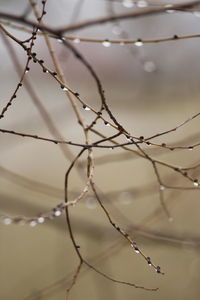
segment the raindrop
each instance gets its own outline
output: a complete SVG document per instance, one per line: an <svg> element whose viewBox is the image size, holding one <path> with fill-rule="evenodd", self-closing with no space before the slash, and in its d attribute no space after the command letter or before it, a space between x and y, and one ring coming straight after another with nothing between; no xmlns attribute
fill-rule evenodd
<svg viewBox="0 0 200 300"><path fill-rule="evenodd" d="M55 209L54 212L54 216L60 216L62 213L62 211L58 209Z"/></svg>
<svg viewBox="0 0 200 300"><path fill-rule="evenodd" d="M133 0L123 0L122 5L127 8L130 8L134 6L134 2L131 1Z"/></svg>
<svg viewBox="0 0 200 300"><path fill-rule="evenodd" d="M44 223L45 219L43 216L38 217L38 221L37 219L38 223L40 223L40 224Z"/></svg>
<svg viewBox="0 0 200 300"><path fill-rule="evenodd" d="M151 258L149 257L145 258L147 259L147 262L150 267L152 265L151 260Z"/></svg>
<svg viewBox="0 0 200 300"><path fill-rule="evenodd" d="M127 135L126 138L128 142L132 143L132 138L131 137Z"/></svg>
<svg viewBox="0 0 200 300"><path fill-rule="evenodd" d="M84 105L83 104L83 109L86 111L90 111L90 108L88 106Z"/></svg>
<svg viewBox="0 0 200 300"><path fill-rule="evenodd" d="M139 39L133 44L138 47L143 46L143 43L141 39Z"/></svg>
<svg viewBox="0 0 200 300"><path fill-rule="evenodd" d="M80 43L80 39L78 38L76 38L72 41L77 44Z"/></svg>
<svg viewBox="0 0 200 300"><path fill-rule="evenodd" d="M67 88L63 85L60 86L62 90L66 92L69 91L68 88Z"/></svg>
<svg viewBox="0 0 200 300"><path fill-rule="evenodd" d="M134 249L135 253L138 253L136 254L140 253L139 248L135 247Z"/></svg>
<svg viewBox="0 0 200 300"><path fill-rule="evenodd" d="M139 0L136 5L138 6L136 7L143 8L144 8L148 6L148 5L147 1L143 0Z"/></svg>
<svg viewBox="0 0 200 300"><path fill-rule="evenodd" d="M104 121L105 126L108 126L109 128L110 124L106 121Z"/></svg>
<svg viewBox="0 0 200 300"><path fill-rule="evenodd" d="M102 44L104 47L110 47L111 46L111 42L107 39L103 41Z"/></svg>
<svg viewBox="0 0 200 300"><path fill-rule="evenodd" d="M196 179L193 181L193 185L196 187L200 186L199 185L198 180Z"/></svg>
<svg viewBox="0 0 200 300"><path fill-rule="evenodd" d="M168 13L174 13L176 11L172 9L169 9L165 11ZM174 6L172 4L168 4L164 6L167 8L170 8Z"/></svg>
<svg viewBox="0 0 200 300"><path fill-rule="evenodd" d="M35 220L31 220L29 223L29 224L31 227L35 227L37 225L37 221Z"/></svg>
<svg viewBox="0 0 200 300"><path fill-rule="evenodd" d="M159 273L161 273L161 269L160 266L157 266L156 268L156 272Z"/></svg>
<svg viewBox="0 0 200 300"><path fill-rule="evenodd" d="M6 225L10 225L12 223L12 219L8 217L6 217L3 219L3 223Z"/></svg>
<svg viewBox="0 0 200 300"><path fill-rule="evenodd" d="M160 185L160 189L162 192L165 188L163 185Z"/></svg>
<svg viewBox="0 0 200 300"><path fill-rule="evenodd" d="M61 39L57 39L57 40L59 43L63 43L64 39L65 38L59 38Z"/></svg>
<svg viewBox="0 0 200 300"><path fill-rule="evenodd" d="M194 16L199 17L200 17L200 11L194 11L193 14Z"/></svg>
<svg viewBox="0 0 200 300"><path fill-rule="evenodd" d="M138 247L137 247L135 242L133 242L132 241L131 246L135 252L136 253L140 253L140 251Z"/></svg>

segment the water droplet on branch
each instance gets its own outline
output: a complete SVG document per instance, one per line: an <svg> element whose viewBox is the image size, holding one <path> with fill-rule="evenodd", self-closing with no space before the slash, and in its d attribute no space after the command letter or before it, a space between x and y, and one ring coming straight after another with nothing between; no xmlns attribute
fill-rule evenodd
<svg viewBox="0 0 200 300"><path fill-rule="evenodd" d="M122 5L127 8L130 8L134 6L134 2L131 0L123 0Z"/></svg>
<svg viewBox="0 0 200 300"><path fill-rule="evenodd" d="M138 47L144 46L143 45L143 43L141 39L139 39L133 44Z"/></svg>
<svg viewBox="0 0 200 300"><path fill-rule="evenodd" d="M107 39L103 41L102 44L104 47L110 47L111 46L111 42Z"/></svg>
<svg viewBox="0 0 200 300"><path fill-rule="evenodd" d="M86 111L90 111L90 108L88 106L84 105L83 104L83 109Z"/></svg>

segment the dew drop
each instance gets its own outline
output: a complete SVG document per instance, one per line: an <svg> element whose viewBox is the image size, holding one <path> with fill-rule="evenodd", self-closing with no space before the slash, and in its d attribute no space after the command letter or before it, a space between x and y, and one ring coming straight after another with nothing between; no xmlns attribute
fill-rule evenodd
<svg viewBox="0 0 200 300"><path fill-rule="evenodd" d="M156 268L156 272L159 273L161 273L161 269L160 266L157 266Z"/></svg>
<svg viewBox="0 0 200 300"><path fill-rule="evenodd" d="M176 11L172 9L169 9L165 11L168 13L174 13ZM167 8L170 8L174 6L172 4L168 4L164 6Z"/></svg>
<svg viewBox="0 0 200 300"><path fill-rule="evenodd" d="M104 121L105 126L108 126L109 128L110 124L106 121Z"/></svg>
<svg viewBox="0 0 200 300"><path fill-rule="evenodd" d="M65 38L59 38L61 39L57 39L57 40L59 43L63 43L64 39Z"/></svg>
<svg viewBox="0 0 200 300"><path fill-rule="evenodd" d="M140 253L139 248L135 247L134 249L135 253L138 253L136 254Z"/></svg>
<svg viewBox="0 0 200 300"><path fill-rule="evenodd" d="M143 0L140 0L136 3L137 7L142 8L144 8L148 6L148 5L147 1Z"/></svg>
<svg viewBox="0 0 200 300"><path fill-rule="evenodd" d="M10 225L12 223L12 219L8 217L6 217L3 219L3 223L6 225Z"/></svg>
<svg viewBox="0 0 200 300"><path fill-rule="evenodd" d="M174 219L172 219L174 218L170 216L168 219L168 220L170 223L173 222Z"/></svg>
<svg viewBox="0 0 200 300"><path fill-rule="evenodd" d="M140 253L140 251L138 247L137 247L135 242L133 242L132 241L131 246L133 249L135 253Z"/></svg>
<svg viewBox="0 0 200 300"><path fill-rule="evenodd" d="M132 141L131 137L127 135L126 138L128 142L132 143Z"/></svg>
<svg viewBox="0 0 200 300"><path fill-rule="evenodd" d="M55 209L54 212L54 216L60 216L62 213L62 211L58 209Z"/></svg>
<svg viewBox="0 0 200 300"><path fill-rule="evenodd" d="M163 185L160 185L160 189L162 192L165 188Z"/></svg>
<svg viewBox="0 0 200 300"><path fill-rule="evenodd" d="M143 43L141 39L139 39L133 44L138 47L143 46Z"/></svg>
<svg viewBox="0 0 200 300"><path fill-rule="evenodd" d="M38 217L37 221L39 221L37 222L41 224L44 223L45 219L43 216L39 216L41 217Z"/></svg>
<svg viewBox="0 0 200 300"><path fill-rule="evenodd" d="M193 150L193 148L194 147L190 146L189 145L188 150L192 151L190 150Z"/></svg>
<svg viewBox="0 0 200 300"><path fill-rule="evenodd" d="M68 87L67 89L64 85L62 85L60 86L63 91L68 91Z"/></svg>
<svg viewBox="0 0 200 300"><path fill-rule="evenodd" d="M90 108L88 106L84 105L83 104L83 109L86 111L90 111Z"/></svg>
<svg viewBox="0 0 200 300"><path fill-rule="evenodd" d="M196 187L200 186L199 185L198 180L196 179L193 181L193 185Z"/></svg>
<svg viewBox="0 0 200 300"><path fill-rule="evenodd" d="M134 6L134 2L131 0L123 0L122 5L127 8L130 8Z"/></svg>
<svg viewBox="0 0 200 300"><path fill-rule="evenodd" d="M150 267L152 265L151 260L151 258L149 257L147 257L147 262Z"/></svg>
<svg viewBox="0 0 200 300"><path fill-rule="evenodd" d="M194 11L193 14L195 17L200 17L200 11Z"/></svg>
<svg viewBox="0 0 200 300"><path fill-rule="evenodd" d="M107 39L103 41L102 44L104 47L110 47L111 46L111 42Z"/></svg>
<svg viewBox="0 0 200 300"><path fill-rule="evenodd" d="M29 223L29 224L31 227L35 227L37 225L37 221L35 220L31 220Z"/></svg>
<svg viewBox="0 0 200 300"><path fill-rule="evenodd" d="M77 44L80 43L80 39L78 38L76 38L72 41Z"/></svg>

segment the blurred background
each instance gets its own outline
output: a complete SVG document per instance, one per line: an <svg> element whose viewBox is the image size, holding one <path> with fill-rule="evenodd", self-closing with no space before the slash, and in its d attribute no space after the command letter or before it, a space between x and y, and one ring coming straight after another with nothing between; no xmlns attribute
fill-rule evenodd
<svg viewBox="0 0 200 300"><path fill-rule="evenodd" d="M70 294L70 299L110 299L114 300L138 298L142 300L159 299L199 299L200 290L199 283L200 272L199 239L199 187L194 189L192 183L178 173L169 168L158 166L164 185L184 188L164 190L164 200L170 214L169 219L162 208L159 197L159 185L151 164L133 153L118 149L94 149L95 167L94 180L101 199L115 222L130 234L144 253L160 266L165 275L157 274L142 257L134 252L130 245L110 224L90 190L80 203L70 209L73 231L82 254L96 268L115 279L130 282L150 288L160 288L155 293L112 282L84 266ZM105 40L150 40L199 34L200 13L197 8L187 11L168 11L162 14L98 25L66 34L75 40L71 42L90 63L101 80L109 107L119 122L134 136L148 137L173 128L199 112L200 76L200 63L199 56L200 38L179 39L163 42L125 45L121 43L101 43ZM65 215L35 226L22 223L6 225L4 216L0 225L0 300L64 299L78 264L78 259L69 237ZM0 214L8 217L25 216L31 218L47 212L64 200L64 179L66 171L70 164L70 157L76 155L81 149L74 146L67 147L71 154L66 158L59 146L48 142L0 133ZM0 128L51 138L55 137L46 115L63 139L84 144L84 135L65 94L50 74L42 72L41 66L30 61L30 71L24 76L32 88L45 114L40 111L24 84L17 93L17 97L2 118ZM103 0L47 0L43 22L52 28L63 26L90 19L160 6L170 5L174 2ZM98 110L101 104L95 83L88 71L59 40L52 38L52 43L63 69L69 87L80 94L85 103ZM5 107L20 80L4 35L1 30L0 56L1 60L0 74L1 92L0 111ZM199 148L169 150L163 147L141 145L152 158L179 167L187 167L199 165ZM199 142L199 118L197 117L175 131L151 141L160 144L189 146ZM69 181L69 200L80 194L85 184L86 155L82 155L77 168L72 171ZM0 0L0 11L19 15L26 14L28 19L35 20L28 0ZM38 59L43 59L50 70L55 70L42 34L37 36L34 47ZM30 33L6 23L11 21L2 19L2 25L19 40L30 38ZM27 60L26 52L10 38L9 42L23 70ZM94 128L107 136L113 135L116 131L99 120ZM95 118L94 112L83 109L74 97L83 117L88 124ZM187 172L193 178L199 178L199 167ZM98 39L100 42L84 42L80 38ZM92 142L100 138L91 133ZM126 142L126 138L122 137L117 141ZM36 1L40 10L42 1Z"/></svg>

